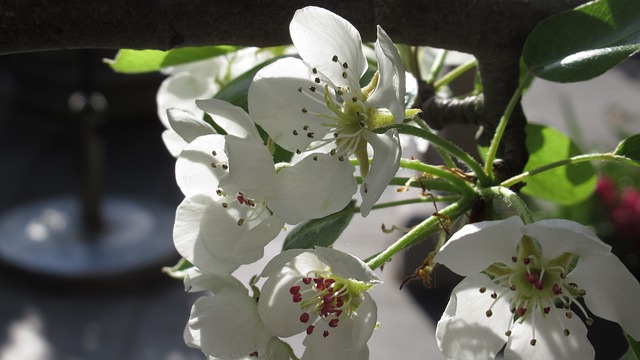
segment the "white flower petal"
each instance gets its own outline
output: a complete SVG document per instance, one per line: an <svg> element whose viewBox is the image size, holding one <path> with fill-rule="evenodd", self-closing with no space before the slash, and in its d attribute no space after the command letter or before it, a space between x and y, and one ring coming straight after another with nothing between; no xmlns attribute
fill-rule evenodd
<svg viewBox="0 0 640 360"><path fill-rule="evenodd" d="M362 197L361 212L362 216L366 217L369 213L372 207L378 200L398 171L402 151L397 130L392 129L383 134L378 134L368 131L364 132L364 137L374 150L373 160L366 176L360 188L360 192Z"/></svg>
<svg viewBox="0 0 640 360"><path fill-rule="evenodd" d="M189 197L198 194L207 194L213 196L217 190L220 179L228 173L222 165L227 163L228 161L224 151L225 141L223 135L206 135L198 138L191 142L181 153L176 162L176 181L185 196ZM215 169L211 164L216 164ZM216 153L215 157L212 152Z"/></svg>
<svg viewBox="0 0 640 360"><path fill-rule="evenodd" d="M189 292L210 291L214 293L214 294L219 292L226 288L230 288L235 290L248 296L248 291L240 281L232 275L224 273L220 274L204 272L194 267L192 267L186 271L186 275L184 279L185 290Z"/></svg>
<svg viewBox="0 0 640 360"><path fill-rule="evenodd" d="M403 122L404 118L404 98L406 90L405 71L398 51L393 43L384 30L378 25L377 30L378 38L375 44L375 50L378 61L379 79L375 90L368 100L366 105L377 108L386 108L394 115L394 123L398 124Z"/></svg>
<svg viewBox="0 0 640 360"><path fill-rule="evenodd" d="M176 212L176 219L174 229L174 243L180 254L195 265L203 270L213 272L224 272L231 265L248 264L256 261L262 257L264 246L276 237L282 228L283 224L282 220L274 216L259 220L254 224L250 224L248 220L243 224L239 223L239 218L248 219L251 215L247 206L229 203L226 208L208 196L202 195L197 195L185 199L179 206ZM219 269L220 264L228 264L223 269Z"/></svg>
<svg viewBox="0 0 640 360"><path fill-rule="evenodd" d="M249 112L253 120L264 129L277 144L292 152L306 150L313 141L324 138L329 128L321 124L328 120L317 115L335 116L327 107L323 96L325 89L313 81L313 75L309 69L301 60L293 58L285 58L276 61L260 70L255 76L250 86L248 94Z"/></svg>
<svg viewBox="0 0 640 360"><path fill-rule="evenodd" d="M170 108L180 108L188 111L200 118L203 116L203 112L197 108L194 100L198 98L207 98L212 96L218 89L208 79L194 76L191 73L184 71L172 75L165 79L160 86L157 93L156 98L158 116L165 127L170 128L169 120L166 111Z"/></svg>
<svg viewBox="0 0 640 360"><path fill-rule="evenodd" d="M435 262L445 265L453 271L461 275L469 275L478 273L484 270L493 263L500 262L506 264L510 264L515 253L516 246L522 236L522 228L523 224L519 217L514 216L504 220L480 222L466 225L454 234L445 244L435 258Z"/></svg>
<svg viewBox="0 0 640 360"><path fill-rule="evenodd" d="M262 323L258 314L256 303L252 298L232 289L223 289L213 297L202 297L195 302L188 325L189 332L194 340L207 355L224 358L236 358L245 356L265 346L272 336Z"/></svg>
<svg viewBox="0 0 640 360"><path fill-rule="evenodd" d="M215 134L216 133L212 126L207 123L202 119L202 115L198 116L195 115L190 111L178 108L167 109L167 114L171 128L188 143L192 142L195 138L205 135Z"/></svg>
<svg viewBox="0 0 640 360"><path fill-rule="evenodd" d="M362 41L359 33L348 21L329 11L322 8L309 6L299 10L295 14L290 24L290 32L293 43L304 61L309 64L312 68L316 68L337 86L347 86L348 82L341 76L345 70L341 64L348 63L348 70L358 81L367 69L367 63L362 48ZM331 60L336 54L340 60L336 63Z"/></svg>
<svg viewBox="0 0 640 360"><path fill-rule="evenodd" d="M258 302L258 311L263 322L268 330L276 336L283 337L288 337L304 331L308 325L300 321L299 317L303 312L300 307L300 303L294 303L289 289L302 279L302 275L285 273L277 276L269 276L262 288L261 295Z"/></svg>
<svg viewBox="0 0 640 360"><path fill-rule="evenodd" d="M229 171L228 176L220 186L227 191L233 189L241 192L246 195L255 199L262 199L274 193L275 189L276 174L272 157L267 148L262 142L249 138L244 139L227 134L226 139L225 151L229 159Z"/></svg>
<svg viewBox="0 0 640 360"><path fill-rule="evenodd" d="M351 200L357 188L357 182L353 175L355 168L347 161L341 161L334 156L316 153L308 156L291 167L284 168L276 174L276 178L278 189L277 193L267 200L268 207L277 215L290 224L296 224L305 220L324 217L343 209Z"/></svg>
<svg viewBox="0 0 640 360"><path fill-rule="evenodd" d="M505 296L499 299L492 308L493 316L487 317L486 312L491 306L494 300L488 295L489 292L506 290L496 285L485 274L474 274L462 280L454 289L449 302L436 328L436 339L439 347L447 359L494 359L507 340L505 333L508 329L510 322L511 314L508 300ZM483 294L479 292L480 287L484 287L488 290Z"/></svg>
<svg viewBox="0 0 640 360"><path fill-rule="evenodd" d="M202 221L205 210L208 205L206 201L195 201L191 198L185 198L176 211L176 217L173 234L175 247L180 255L199 268L210 273L229 273L235 270L240 264L228 261L218 255L211 254L200 237L200 224Z"/></svg>
<svg viewBox="0 0 640 360"><path fill-rule="evenodd" d="M538 311L535 315L537 316L535 323L536 331L536 343L534 347L530 343L532 336L532 320L529 316L523 324L516 323L513 328L504 352L505 359L525 359L530 360L567 359L581 360L594 358L595 352L587 338L587 328L578 316L574 316L570 319L566 318L558 309L553 309L544 319ZM564 329L570 330L569 337L564 334Z"/></svg>
<svg viewBox="0 0 640 360"><path fill-rule="evenodd" d="M524 226L523 231L525 234L534 238L540 243L545 257L551 258L563 252L567 252L579 255L605 254L610 253L611 247L603 242L588 228L578 223L572 221L561 219L551 219L547 220L543 220Z"/></svg>
<svg viewBox="0 0 640 360"><path fill-rule="evenodd" d="M301 275L303 270L305 272L325 266L311 253L310 249L290 249L279 254L272 258L264 268L260 276L265 277L286 273ZM295 259L304 263L309 262L300 268L292 267L290 266L296 264L296 262L291 262ZM306 252L309 255L301 256L298 260L298 256Z"/></svg>
<svg viewBox="0 0 640 360"><path fill-rule="evenodd" d="M315 247L315 253L320 261L330 267L333 274L339 277L347 279L351 278L368 283L382 283L381 279L360 259L348 253L330 248L320 247Z"/></svg>
<svg viewBox="0 0 640 360"><path fill-rule="evenodd" d="M212 116L213 121L225 130L227 134L242 137L247 137L261 142L261 139L254 122L242 108L221 100L215 99L207 99L205 100L196 100L197 107Z"/></svg>
<svg viewBox="0 0 640 360"><path fill-rule="evenodd" d="M161 136L166 148L172 156L177 158L183 150L188 144L183 138L174 131L170 129L166 129L168 130L164 130Z"/></svg>
<svg viewBox="0 0 640 360"><path fill-rule="evenodd" d="M611 253L599 256L581 256L575 268L567 276L567 281L574 282L581 288L586 290L584 300L589 310L599 317L619 323L625 331L635 339L640 339L640 313L638 309L638 299L640 299L640 285L636 279L616 256Z"/></svg>
<svg viewBox="0 0 640 360"><path fill-rule="evenodd" d="M363 298L357 309L353 312L349 318L341 318L338 326L334 328L329 327L326 321L320 321L316 323L316 327L312 334L306 336L303 343L306 347L302 359L325 359L327 356L326 349L339 349L342 358L349 359L362 359L364 355L368 355L368 349L367 344L377 324L377 307L375 302L367 292L362 294ZM328 337L323 334L326 329Z"/></svg>

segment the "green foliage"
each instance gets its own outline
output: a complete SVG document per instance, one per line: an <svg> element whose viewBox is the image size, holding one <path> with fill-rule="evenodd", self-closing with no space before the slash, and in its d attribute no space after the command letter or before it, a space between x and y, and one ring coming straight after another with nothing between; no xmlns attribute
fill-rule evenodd
<svg viewBox="0 0 640 360"><path fill-rule="evenodd" d="M633 160L640 161L640 134L636 134L626 139L619 143L614 152L615 156L616 155L624 156Z"/></svg>
<svg viewBox="0 0 640 360"><path fill-rule="evenodd" d="M523 50L523 58L529 70L538 77L557 82L571 82L582 81L597 77L640 50L640 2L625 0L598 0L579 7L573 10L555 15L541 22L528 37Z"/></svg>
<svg viewBox="0 0 640 360"><path fill-rule="evenodd" d="M205 47L189 47L174 49L168 51L152 50L139 50L123 49L118 52L113 60L105 58L105 62L116 72L131 74L157 71L162 68L201 60L229 53L237 50L241 47L231 46L207 46Z"/></svg>
<svg viewBox="0 0 640 360"><path fill-rule="evenodd" d="M627 340L629 344L629 346L628 350L621 358L621 360L639 360L640 358L640 343L636 341L628 335L625 334Z"/></svg>
<svg viewBox="0 0 640 360"><path fill-rule="evenodd" d="M283 251L291 249L312 249L316 246L329 247L335 242L345 229L350 222L354 214L355 202L353 201L346 207L340 211L322 218L310 220L302 223L293 229L286 238L283 247Z"/></svg>
<svg viewBox="0 0 640 360"><path fill-rule="evenodd" d="M574 204L584 200L590 196L595 189L597 181L594 167L588 163L581 163L560 167L538 174L527 179L527 185L521 190L524 194L535 197L540 198L564 205ZM541 125L529 124L526 128L527 136L526 144L531 154L525 172L553 162L564 160L570 157L582 154L574 142L558 130Z"/></svg>

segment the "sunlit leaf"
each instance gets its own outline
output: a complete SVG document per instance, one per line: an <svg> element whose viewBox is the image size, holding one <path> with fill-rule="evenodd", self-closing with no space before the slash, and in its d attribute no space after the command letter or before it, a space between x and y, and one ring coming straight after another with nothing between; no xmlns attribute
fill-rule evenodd
<svg viewBox="0 0 640 360"><path fill-rule="evenodd" d="M548 200L563 205L568 205L580 202L589 197L595 189L597 180L594 167L589 163L580 163L560 167L534 175L526 180L527 185L521 190L524 194ZM525 168L525 172L559 160L564 160L582 153L574 142L561 132L553 128L540 125L530 124L526 127L527 137L526 143L531 155Z"/></svg>
<svg viewBox="0 0 640 360"><path fill-rule="evenodd" d="M105 62L116 72L133 74L157 71L163 68L201 60L229 53L240 49L240 47L232 46L208 46L204 47L189 47L174 49L166 51L154 50L139 50L123 49L118 52L114 59L105 59Z"/></svg>

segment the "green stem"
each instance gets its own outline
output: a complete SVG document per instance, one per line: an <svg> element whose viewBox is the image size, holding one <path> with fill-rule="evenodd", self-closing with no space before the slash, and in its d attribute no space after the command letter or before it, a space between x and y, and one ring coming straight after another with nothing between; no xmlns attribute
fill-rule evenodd
<svg viewBox="0 0 640 360"><path fill-rule="evenodd" d="M459 177L454 174L439 167L425 164L417 160L403 159L400 160L400 167L414 170L435 176L448 181L463 193L461 195L468 195L475 194L475 190L470 186L468 182Z"/></svg>
<svg viewBox="0 0 640 360"><path fill-rule="evenodd" d="M506 180L501 183L500 186L509 187L527 178L546 171L562 166L591 161L608 161L617 162L626 165L640 167L640 162L631 159L626 157L617 155L610 153L597 153L595 154L588 154L575 156L568 159L561 160L530 170Z"/></svg>
<svg viewBox="0 0 640 360"><path fill-rule="evenodd" d="M437 146L435 148L438 153L442 159L445 165L450 168L455 168L456 166L452 158L449 153L445 152L441 147ZM428 132L433 134L433 133L426 123L421 118L416 116L413 120L419 127Z"/></svg>
<svg viewBox="0 0 640 360"><path fill-rule="evenodd" d="M436 92L441 87L446 85L467 71L471 69L476 66L478 60L472 59L458 66L433 83L433 86Z"/></svg>
<svg viewBox="0 0 640 360"><path fill-rule="evenodd" d="M525 203L516 193L505 187L499 186L495 186L493 187L485 188L480 191L481 195L486 198L490 199L497 198L501 200L507 204L515 209L525 224L529 224L534 222L534 220L529 209L528 208Z"/></svg>
<svg viewBox="0 0 640 360"><path fill-rule="evenodd" d="M380 203L377 204L372 207L372 210L381 209L398 206L415 204L418 203L448 202L453 202L459 200L461 196L452 195L454 196L433 196L408 199L388 202ZM353 211L357 213L361 211L360 210L358 207Z"/></svg>
<svg viewBox="0 0 640 360"><path fill-rule="evenodd" d="M520 100L522 92L533 76L531 73L527 73L520 83L517 89L508 104L504 112L496 129L487 154L485 166L485 172L493 179L493 174L492 169L501 140L511 115L514 109Z"/></svg>
<svg viewBox="0 0 640 360"><path fill-rule="evenodd" d="M429 236L435 233L441 229L440 224L440 218L435 216L431 216L413 228L406 234L388 248L377 255L366 263L371 269L375 269L381 266L385 263L393 256L400 251L408 247L416 244L424 240ZM469 196L461 199L438 212L441 217L443 216L453 220L460 216L470 208L477 198L477 196Z"/></svg>
<svg viewBox="0 0 640 360"><path fill-rule="evenodd" d="M435 134L417 127L409 125L392 125L397 128L399 133L401 133L421 137L429 141L434 145L448 152L465 164L474 172L481 184L490 184L491 179L480 164L467 153L456 145L449 141Z"/></svg>
<svg viewBox="0 0 640 360"><path fill-rule="evenodd" d="M409 182L408 186L416 188L423 188L430 191L442 191L456 194L459 192L458 188L448 182L442 180L432 179L422 179L403 177L396 177L390 181L389 185L405 187ZM357 176L356 179L360 185L364 180L359 176Z"/></svg>
<svg viewBox="0 0 640 360"><path fill-rule="evenodd" d="M447 50L441 48L438 52L430 68L428 76L426 80L427 84L433 84L440 74L445 62L448 52Z"/></svg>

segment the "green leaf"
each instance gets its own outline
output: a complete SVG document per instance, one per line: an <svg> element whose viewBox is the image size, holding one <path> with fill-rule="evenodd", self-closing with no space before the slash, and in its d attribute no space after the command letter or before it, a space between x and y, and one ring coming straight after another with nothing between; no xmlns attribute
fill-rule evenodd
<svg viewBox="0 0 640 360"><path fill-rule="evenodd" d="M626 139L619 143L614 152L615 155L625 156L626 157L640 162L640 134L636 134Z"/></svg>
<svg viewBox="0 0 640 360"><path fill-rule="evenodd" d="M293 229L286 238L283 247L283 251L291 249L312 249L316 246L329 247L335 242L345 229L350 222L354 213L355 203L353 200L349 205L339 212L329 215L323 218L310 220L302 223Z"/></svg>
<svg viewBox="0 0 640 360"><path fill-rule="evenodd" d="M548 18L536 26L527 39L523 51L523 58L529 70L538 77L557 82L571 82L582 81L597 77L640 50L640 2L631 0L598 0Z"/></svg>
<svg viewBox="0 0 640 360"><path fill-rule="evenodd" d="M594 167L588 162L560 167L534 175L526 180L527 185L522 189L522 193L554 202L563 205L568 205L578 203L589 197L595 189L597 180ZM530 153L530 159L526 166L525 172L556 161L565 160L570 157L582 154L575 143L562 133L554 128L533 124L528 124L526 129L527 137L526 143Z"/></svg>
<svg viewBox="0 0 640 360"><path fill-rule="evenodd" d="M631 337L627 334L625 334L625 336L629 344L629 347L627 351L621 358L621 360L639 360L640 358L640 343L636 341Z"/></svg>
<svg viewBox="0 0 640 360"><path fill-rule="evenodd" d="M132 74L157 71L162 68L206 59L225 54L238 50L241 47L233 46L208 46L204 47L189 47L174 49L168 51L152 50L139 50L123 49L118 52L113 60L109 59L103 60L116 72Z"/></svg>

